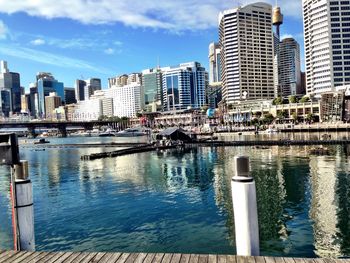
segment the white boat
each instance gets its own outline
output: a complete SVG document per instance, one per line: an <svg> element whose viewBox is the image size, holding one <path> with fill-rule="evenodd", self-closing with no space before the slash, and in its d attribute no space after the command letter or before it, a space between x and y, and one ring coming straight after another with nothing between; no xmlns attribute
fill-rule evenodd
<svg viewBox="0 0 350 263"><path fill-rule="evenodd" d="M116 131L111 129L108 129L104 132L102 132L97 135L100 137L112 137L116 136Z"/></svg>
<svg viewBox="0 0 350 263"><path fill-rule="evenodd" d="M265 131L270 134L276 133L279 131L276 129L269 128Z"/></svg>
<svg viewBox="0 0 350 263"><path fill-rule="evenodd" d="M128 128L115 134L115 136L120 137L127 137L144 136L148 134L146 132L139 128Z"/></svg>

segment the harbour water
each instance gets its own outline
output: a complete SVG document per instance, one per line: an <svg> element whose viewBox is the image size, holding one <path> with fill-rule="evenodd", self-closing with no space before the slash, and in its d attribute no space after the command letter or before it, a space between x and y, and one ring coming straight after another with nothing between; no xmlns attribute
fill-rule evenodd
<svg viewBox="0 0 350 263"><path fill-rule="evenodd" d="M233 157L238 154L250 156L252 174L256 181L262 255L315 257L320 256L342 257L350 255L350 203L349 148L333 145L329 156L313 156L309 154L309 147L260 147L194 148L183 151L177 150L147 153L90 161L80 161L80 155L113 149L109 148L51 148L39 151L28 148L20 148L21 157L29 161L34 193L36 244L36 250L155 252L206 253L235 254L235 244L230 180L233 175ZM11 212L9 204L9 168L0 165L0 249L12 249ZM127 138L48 138L53 143L73 143L123 140ZM252 139L241 135L240 139ZM347 136L347 133L333 136ZM306 134L295 134L302 137Z"/></svg>

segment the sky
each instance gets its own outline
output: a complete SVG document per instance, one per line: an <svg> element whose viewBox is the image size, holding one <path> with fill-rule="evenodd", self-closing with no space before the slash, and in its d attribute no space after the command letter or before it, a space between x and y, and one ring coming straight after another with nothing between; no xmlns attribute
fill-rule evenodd
<svg viewBox="0 0 350 263"><path fill-rule="evenodd" d="M10 71L21 73L21 85L28 89L30 83L35 81L36 72L50 72L60 81L64 82L65 87L73 87L75 79L86 79L92 77L101 78L103 87L106 88L108 77L135 72L140 72L144 69L160 66L170 66L192 61L198 61L208 70L208 47L211 42L218 41L218 15L221 11L257 1L217 0L58 0L0 0L0 60L7 60ZM302 49L302 61L303 59L303 33L301 0L278 0L285 18L281 31L282 37L294 37L299 43ZM265 2L275 5L275 0L259 0Z"/></svg>

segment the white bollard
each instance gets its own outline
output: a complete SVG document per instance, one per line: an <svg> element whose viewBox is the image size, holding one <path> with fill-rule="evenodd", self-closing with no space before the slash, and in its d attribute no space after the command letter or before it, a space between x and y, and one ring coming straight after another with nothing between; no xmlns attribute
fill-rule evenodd
<svg viewBox="0 0 350 263"><path fill-rule="evenodd" d="M20 164L14 165L14 186L15 184L14 193L14 209L16 226L16 231L18 239L17 244L17 249L23 251L35 251L34 222L34 212L33 205L32 184L28 177L28 161L20 161Z"/></svg>
<svg viewBox="0 0 350 263"><path fill-rule="evenodd" d="M231 185L232 187L232 196L234 215L235 230L237 255L242 256L259 256L260 252L259 243L259 238L258 217L257 212L256 189L254 179L249 174L249 157L238 156L234 158L235 175L232 179Z"/></svg>

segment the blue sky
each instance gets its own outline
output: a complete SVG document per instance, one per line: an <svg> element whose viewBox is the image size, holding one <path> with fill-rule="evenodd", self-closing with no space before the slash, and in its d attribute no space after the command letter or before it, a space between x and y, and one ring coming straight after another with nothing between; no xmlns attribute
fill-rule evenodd
<svg viewBox="0 0 350 263"><path fill-rule="evenodd" d="M80 78L98 77L102 79L103 86L107 87L107 78L124 73L139 72L144 69L155 67L159 58L160 66L167 66L192 61L198 61L208 69L208 46L210 42L218 40L217 18L220 11L256 1L206 0L80 0L0 0L0 60L7 60L11 71L21 73L21 85L27 88L35 79L36 73L40 71L52 72L59 81L63 81L66 87L73 87L75 79ZM279 3L285 16L285 22L282 28L282 36L294 36L303 48L301 0L280 0ZM273 4L275 0L262 0Z"/></svg>

